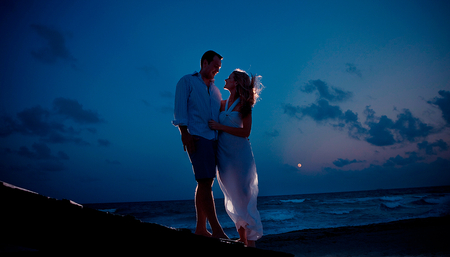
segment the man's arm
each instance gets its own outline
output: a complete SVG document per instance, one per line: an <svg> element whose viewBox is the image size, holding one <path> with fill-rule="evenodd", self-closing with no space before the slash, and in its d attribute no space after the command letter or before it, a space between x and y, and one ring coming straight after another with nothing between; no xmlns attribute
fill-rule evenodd
<svg viewBox="0 0 450 257"><path fill-rule="evenodd" d="M176 88L174 110L174 119L172 123L179 128L184 151L191 153L195 151L194 137L190 134L187 128L189 120L188 113L189 86L185 78L182 78L177 84Z"/></svg>
<svg viewBox="0 0 450 257"><path fill-rule="evenodd" d="M185 78L181 78L177 84L176 89L175 95L174 110L174 119L172 122L173 125L178 126L185 126L187 127L189 122L188 111L188 100L190 92L189 85Z"/></svg>

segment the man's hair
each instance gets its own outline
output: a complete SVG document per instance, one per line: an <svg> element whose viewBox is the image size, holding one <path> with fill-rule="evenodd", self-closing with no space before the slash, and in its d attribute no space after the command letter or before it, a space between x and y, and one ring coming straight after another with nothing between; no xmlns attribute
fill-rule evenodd
<svg viewBox="0 0 450 257"><path fill-rule="evenodd" d="M203 61L206 60L207 60L208 64L212 62L215 56L216 56L222 60L224 58L219 54L214 51L210 50L206 52L205 52L202 57L201 60L201 67L203 67Z"/></svg>

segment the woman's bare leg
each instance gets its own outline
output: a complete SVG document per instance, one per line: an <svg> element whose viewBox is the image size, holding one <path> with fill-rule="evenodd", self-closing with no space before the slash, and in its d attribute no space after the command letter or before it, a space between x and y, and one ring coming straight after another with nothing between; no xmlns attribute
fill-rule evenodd
<svg viewBox="0 0 450 257"><path fill-rule="evenodd" d="M240 237L239 241L243 242L246 246L248 242L247 243L247 238L245 228L241 226L238 230L239 235Z"/></svg>

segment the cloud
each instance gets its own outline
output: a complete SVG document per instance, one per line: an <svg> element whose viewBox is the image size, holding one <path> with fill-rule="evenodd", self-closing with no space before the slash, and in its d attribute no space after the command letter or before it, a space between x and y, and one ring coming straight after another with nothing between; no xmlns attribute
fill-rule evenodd
<svg viewBox="0 0 450 257"><path fill-rule="evenodd" d="M307 93L312 93L316 91L317 91L317 98L320 99L325 99L331 102L342 102L347 100L351 98L353 94L349 91L344 91L344 90L333 87L330 88L327 84L327 83L321 80L310 80L304 87L300 88L301 91Z"/></svg>
<svg viewBox="0 0 450 257"><path fill-rule="evenodd" d="M0 117L0 137L7 137L13 134L19 134L39 137L41 141L48 143L75 143L81 145L91 145L78 136L81 134L82 129L76 129L66 124L66 120L72 120L79 125L86 124L95 124L103 122L95 111L88 110L84 110L81 105L77 101L63 98L58 98L54 101L52 110L46 109L38 105L38 106L27 108L16 114L16 117L6 116ZM87 130L92 132L92 127Z"/></svg>
<svg viewBox="0 0 450 257"><path fill-rule="evenodd" d="M338 158L337 160L333 162L334 165L338 167L341 167L352 164L353 163L362 163L367 161L363 160L359 160L353 159L355 160L344 159Z"/></svg>
<svg viewBox="0 0 450 257"><path fill-rule="evenodd" d="M387 146L406 141L413 142L418 138L422 138L427 136L432 133L434 128L415 117L412 114L408 109L404 109L402 113L398 114L395 122L386 116L376 117L374 111L367 105L365 112L367 116L366 124L369 128L366 141L377 146Z"/></svg>
<svg viewBox="0 0 450 257"><path fill-rule="evenodd" d="M266 130L265 135L269 137L274 137L272 138L277 137L279 136L279 131L275 129L272 131L267 131Z"/></svg>
<svg viewBox="0 0 450 257"><path fill-rule="evenodd" d="M346 129L349 136L355 139L362 140L362 139L375 146L387 146L407 141L413 142L420 138L424 138L434 132L434 128L415 117L408 109L404 109L401 113L397 115L397 120L395 121L384 115L377 117L374 110L367 106L364 112L366 119L364 125L358 121L358 114L348 109L345 114L338 105L330 105L327 100L321 99L316 102L306 106L294 106L290 104L283 105L284 113L291 117L301 120L305 117L309 117L319 124L328 124L337 129Z"/></svg>
<svg viewBox="0 0 450 257"><path fill-rule="evenodd" d="M333 187L332 191L344 191L349 184L358 185L353 190L362 190L382 188L404 188L419 187L424 185L443 186L448 185L450 181L450 160L437 157L435 161L429 163L425 162L410 162L414 157L400 157L395 157L390 160L394 162L394 165L371 165L367 168L355 170L341 170L337 168L328 167L323 169L324 176L326 176L326 181L332 181L329 187ZM310 178L306 177L305 187L313 184ZM395 165L396 160L404 165ZM325 179L320 178L321 185ZM341 189L337 187L342 186Z"/></svg>
<svg viewBox="0 0 450 257"><path fill-rule="evenodd" d="M57 155L53 155L50 148L44 143L34 143L31 150L29 149L25 146L20 147L19 151L17 151L17 155L30 159L39 160L68 160L69 158L67 154L61 151L58 152Z"/></svg>
<svg viewBox="0 0 450 257"><path fill-rule="evenodd" d="M440 139L433 143L429 143L428 141L424 141L420 143L417 144L419 150L423 150L424 149L426 154L429 155L437 155L437 151L435 150L436 148L440 150L441 151L447 151L449 148L448 144L444 141L441 139Z"/></svg>
<svg viewBox="0 0 450 257"><path fill-rule="evenodd" d="M399 135L403 138L399 141L407 140L413 142L416 138L425 137L429 135L432 131L433 127L424 123L417 118L413 116L411 112L407 109L404 109L402 114L401 112L397 117L397 120L394 124L393 128L398 131Z"/></svg>
<svg viewBox="0 0 450 257"><path fill-rule="evenodd" d="M317 102L317 104L314 103L309 106L298 107L297 112L301 114L303 116L307 116L311 117L314 121L320 122L326 120L332 119L334 120L340 118L343 114L339 106L334 106L330 105L328 101L322 99Z"/></svg>
<svg viewBox="0 0 450 257"><path fill-rule="evenodd" d="M339 106L332 105L331 106L327 100L322 99L317 101L318 102L307 106L294 106L290 104L283 105L284 113L291 117L294 117L300 120L306 116L311 118L318 123L323 123L327 121L333 121L338 122L330 125L335 128L342 129L347 128L349 136L353 138L358 139L367 133L367 129L363 127L361 123L358 120L358 114L350 110L348 110L344 113Z"/></svg>
<svg viewBox="0 0 450 257"><path fill-rule="evenodd" d="M294 106L291 104L287 104L283 106L284 112L286 114L289 116L299 118L297 119L302 119L306 116L312 118L315 122L320 122L328 120L341 120L347 122L351 122L356 120L358 115L349 110L344 114L339 106L330 105L328 101L323 99L320 99L315 103L305 106Z"/></svg>
<svg viewBox="0 0 450 257"><path fill-rule="evenodd" d="M394 124L393 121L384 115L379 118L375 118L375 112L367 106L365 112L367 115L367 119L366 123L369 127L368 134L366 141L374 145L379 146L393 145L396 141L393 134L391 130Z"/></svg>
<svg viewBox="0 0 450 257"><path fill-rule="evenodd" d="M56 98L53 103L54 108L58 114L59 114L71 119L76 122L81 124L94 123L99 123L102 121L97 113L91 110L84 110L82 106L78 101L64 98Z"/></svg>
<svg viewBox="0 0 450 257"><path fill-rule="evenodd" d="M60 159L64 160L68 160L69 158L69 156L64 152L60 151L57 153L57 157Z"/></svg>
<svg viewBox="0 0 450 257"><path fill-rule="evenodd" d="M348 130L348 135L353 138L358 140L362 137L367 133L367 129L363 127L361 123L358 120L358 114L350 110L347 110L341 119L342 120L344 121L346 126Z"/></svg>
<svg viewBox="0 0 450 257"><path fill-rule="evenodd" d="M50 149L47 145L43 144L36 144L36 143L32 145L33 151L24 146L20 147L20 150L18 151L18 155L24 157L31 159L51 159L54 157L51 155L51 151Z"/></svg>
<svg viewBox="0 0 450 257"><path fill-rule="evenodd" d="M356 75L361 78L362 76L361 70L357 69L355 65L351 63L347 63L345 64L347 68L346 67L346 72L348 72L348 73Z"/></svg>
<svg viewBox="0 0 450 257"><path fill-rule="evenodd" d="M13 131L15 130L22 134L32 134L40 136L45 136L51 131L58 131L62 132L64 130L64 126L62 124L55 122L51 122L49 119L51 115L49 111L44 109L40 106L35 106L35 107L24 109L22 112L16 113L20 123L17 123L10 119L11 124L10 125L11 130Z"/></svg>
<svg viewBox="0 0 450 257"><path fill-rule="evenodd" d="M109 140L103 139L98 139L98 144L99 146L108 147L112 144L111 143Z"/></svg>
<svg viewBox="0 0 450 257"><path fill-rule="evenodd" d="M32 23L31 27L38 35L46 41L46 45L38 49L31 52L32 56L36 59L44 63L51 64L55 63L59 59L70 61L73 66L76 60L72 55L66 46L65 39L62 33L55 29L46 26L33 24Z"/></svg>
<svg viewBox="0 0 450 257"><path fill-rule="evenodd" d="M82 139L83 138L73 136L74 134L78 135L80 133L78 132L74 132L60 133L53 131L46 137L41 137L41 140L47 143L59 144L70 143L74 143L78 145L90 146L90 143Z"/></svg>
<svg viewBox="0 0 450 257"><path fill-rule="evenodd" d="M405 158L399 155L395 156L397 157L392 157L387 160L386 163L383 164L383 167L389 167L399 165L397 166L402 166L412 164L424 159L423 157L419 157L416 152L408 152L409 157Z"/></svg>
<svg viewBox="0 0 450 257"><path fill-rule="evenodd" d="M69 156L64 152L60 151L55 155L53 155L50 148L44 143L34 143L30 149L25 146L20 147L17 152L11 151L9 153L15 154L23 158L31 160L37 163L33 165L29 164L26 166L22 166L22 171L28 170L34 167L40 170L47 171L61 171L66 169L62 161L69 159ZM15 167L20 167L20 165L18 166ZM11 168L14 170L14 167Z"/></svg>
<svg viewBox="0 0 450 257"><path fill-rule="evenodd" d="M330 89L326 83L320 80L314 80L302 87L301 91L307 93L317 92L317 98L315 102L309 105L297 106L288 103L282 106L284 113L291 117L301 120L306 117L313 119L317 124L327 125L340 130L347 130L349 137L359 140L364 140L369 143L376 146L388 146L405 142L414 142L421 138L424 138L439 131L432 126L425 123L413 115L409 109L404 109L397 115L397 119L393 120L384 115L376 116L374 110L367 106L364 112L366 119L363 125L358 118L358 114L350 110L343 112L340 106L330 104L330 102L341 102L353 96L351 92L333 88ZM450 119L450 92L441 90L439 93L442 97L437 97L427 103L439 106L442 111L444 119Z"/></svg>
<svg viewBox="0 0 450 257"><path fill-rule="evenodd" d="M285 104L282 106L284 113L285 114L286 114L291 117L295 117L301 119L301 118L297 116L297 114L299 107L293 106L294 105L287 103L289 104Z"/></svg>
<svg viewBox="0 0 450 257"><path fill-rule="evenodd" d="M445 121L447 124L447 126L450 126L450 91L441 90L437 93L442 97L436 97L432 100L428 101L429 104L435 105L439 107L442 112L442 117Z"/></svg>
<svg viewBox="0 0 450 257"><path fill-rule="evenodd" d="M65 170L66 168L62 162L55 161L49 162L51 161L46 161L38 164L41 170L46 171L54 172L61 171Z"/></svg>

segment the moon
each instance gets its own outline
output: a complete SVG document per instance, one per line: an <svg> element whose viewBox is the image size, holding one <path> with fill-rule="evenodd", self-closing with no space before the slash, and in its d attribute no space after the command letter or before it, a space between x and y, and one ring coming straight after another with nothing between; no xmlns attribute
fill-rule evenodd
<svg viewBox="0 0 450 257"><path fill-rule="evenodd" d="M298 165L297 165L299 168L302 167L302 164L298 163Z"/></svg>

